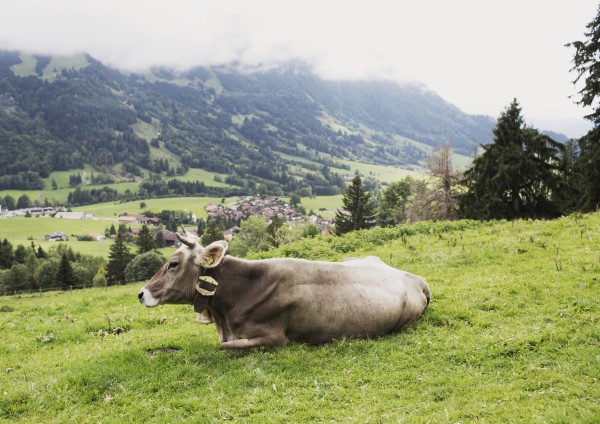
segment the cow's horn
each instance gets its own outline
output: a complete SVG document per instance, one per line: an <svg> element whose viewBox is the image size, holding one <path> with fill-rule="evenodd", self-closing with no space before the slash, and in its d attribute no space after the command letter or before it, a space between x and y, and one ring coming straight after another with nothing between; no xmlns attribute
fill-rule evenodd
<svg viewBox="0 0 600 424"><path fill-rule="evenodd" d="M197 242L193 238L190 233L190 236L186 235L188 234L187 229L186 231L184 227L183 229L184 233L183 234L178 232L175 233L178 240L182 243L186 245L190 248L194 248Z"/></svg>

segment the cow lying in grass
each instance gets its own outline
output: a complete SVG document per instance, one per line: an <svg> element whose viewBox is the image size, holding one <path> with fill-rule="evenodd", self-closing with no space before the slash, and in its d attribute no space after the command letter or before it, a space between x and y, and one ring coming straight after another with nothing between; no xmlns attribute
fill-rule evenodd
<svg viewBox="0 0 600 424"><path fill-rule="evenodd" d="M138 293L139 302L148 307L154 307L160 304L193 304L195 311L202 314L203 322L215 322L222 349L238 349L266 346L284 345L289 339L318 344L345 337L368 338L396 331L409 322L417 320L427 308L430 300L429 286L423 278L388 266L375 256L338 262L326 262L287 258L258 260L244 260L225 255L228 245L224 240L203 247L196 236L185 231L176 235L183 244Z"/></svg>

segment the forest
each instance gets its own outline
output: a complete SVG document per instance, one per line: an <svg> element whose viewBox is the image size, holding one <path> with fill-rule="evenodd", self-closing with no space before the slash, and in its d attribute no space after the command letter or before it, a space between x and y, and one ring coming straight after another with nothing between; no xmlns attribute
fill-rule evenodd
<svg viewBox="0 0 600 424"><path fill-rule="evenodd" d="M15 75L11 68L21 62L20 52L0 51L0 137L5 154L0 159L0 189L39 189L51 171L82 169L84 165L91 165L100 172L131 177L158 175L165 180L195 168L226 174L247 194L259 192L313 195L340 194L345 188L340 176L330 168L345 168L335 159L349 159L397 166L416 165L426 156L426 148L450 137L457 152L470 152L474 143L491 141L492 118L467 116L434 94L423 95L419 87L402 87L380 82L341 84L320 80L301 64L289 64L282 69L247 75L227 67L194 69L182 75L174 75L167 70L155 69L151 75L127 74L107 67L87 55L84 67L55 69L48 78L49 58L35 55L36 66L30 75ZM302 169L295 158L283 158L282 154L309 160L324 165L320 170ZM177 164L153 155L151 149L165 149L177 158ZM156 129L151 136L135 130L140 125ZM176 83L183 78L187 85ZM417 101L419 108L411 107Z"/></svg>

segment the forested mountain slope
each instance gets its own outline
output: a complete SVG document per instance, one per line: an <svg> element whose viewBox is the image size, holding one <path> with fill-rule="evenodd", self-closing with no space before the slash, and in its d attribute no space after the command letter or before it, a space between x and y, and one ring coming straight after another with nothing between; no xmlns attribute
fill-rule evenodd
<svg viewBox="0 0 600 424"><path fill-rule="evenodd" d="M86 54L74 59L24 55L17 52L0 52L0 188L40 188L41 179L53 171L80 168L86 163L103 172L140 176L145 169L162 178L184 172L191 167L227 174L230 183L248 191L256 190L259 185L271 192L303 192L313 194L338 194L345 186L337 159L350 159L405 167L418 164L431 146L449 142L457 152L468 154L475 145L491 141L494 120L488 117L467 115L423 86L413 85L402 86L389 82L335 82L318 79L303 64L293 63L267 71L245 72L235 67L197 68L181 75L167 69L156 69L145 74L126 73L107 67ZM171 160L167 161L158 152L167 152Z"/></svg>

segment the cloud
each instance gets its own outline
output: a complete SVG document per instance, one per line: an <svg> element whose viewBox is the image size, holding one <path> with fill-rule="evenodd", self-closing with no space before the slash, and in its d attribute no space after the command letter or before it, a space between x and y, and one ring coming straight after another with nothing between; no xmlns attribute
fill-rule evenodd
<svg viewBox="0 0 600 424"><path fill-rule="evenodd" d="M291 60L304 60L322 77L332 79L390 79L400 82L420 80L443 97L469 113L480 113L497 116L515 96L521 103L525 115L541 120L580 119L586 112L574 105L569 96L576 92L570 81L575 76L569 73L573 52L563 46L567 42L583 38L584 26L596 16L596 0L579 0L575 2L520 1L428 0L417 2L398 2L382 0L272 1L265 0L195 1L173 0L168 2L153 0L143 2L54 0L19 0L4 6L0 37L0 48L55 54L88 53L108 65L137 71L153 66L167 66L181 70L200 65L226 64L234 61L251 66L266 66Z"/></svg>

